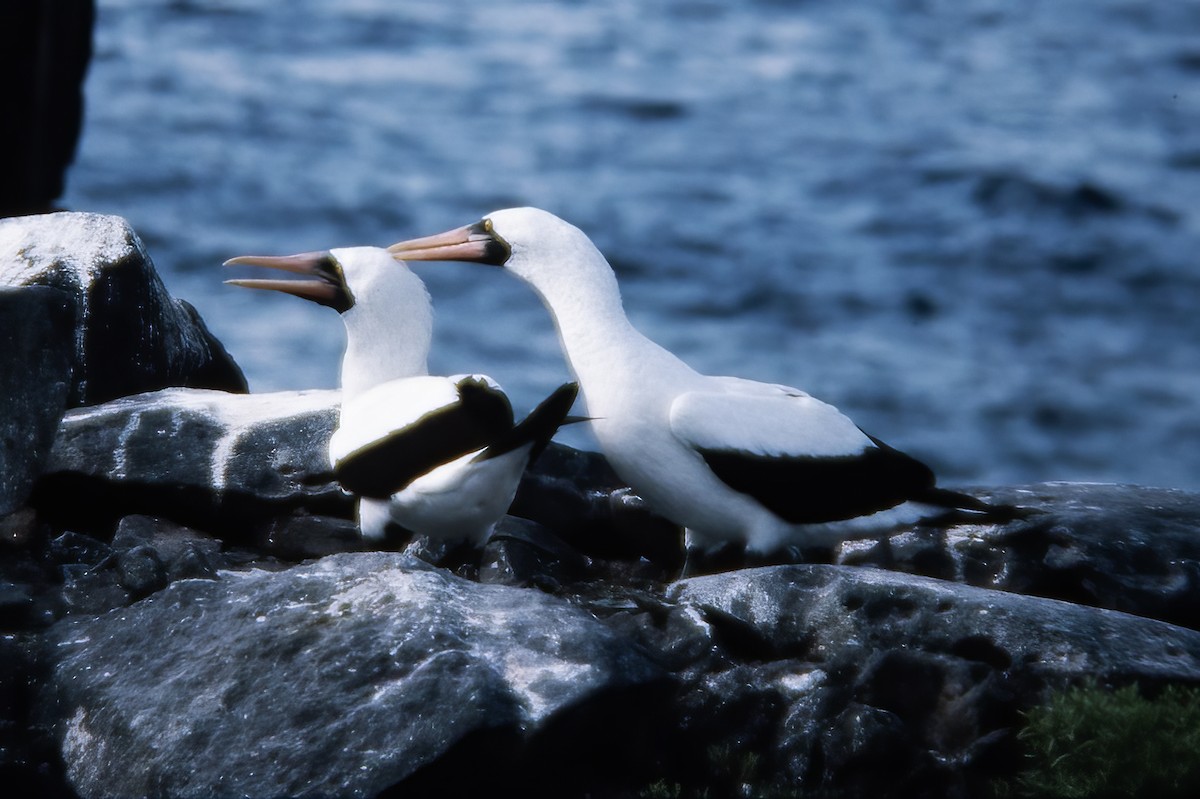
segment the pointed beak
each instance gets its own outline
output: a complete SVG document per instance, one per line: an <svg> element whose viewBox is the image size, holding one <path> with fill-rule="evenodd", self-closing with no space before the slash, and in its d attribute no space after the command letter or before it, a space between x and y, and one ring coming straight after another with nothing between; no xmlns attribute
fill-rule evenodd
<svg viewBox="0 0 1200 799"><path fill-rule="evenodd" d="M240 256L225 261L224 266L244 265L265 267L309 277L313 279L232 279L224 283L249 288L279 291L334 308L340 312L347 310L353 303L336 262L328 251L318 251L285 256Z"/></svg>
<svg viewBox="0 0 1200 799"><path fill-rule="evenodd" d="M510 246L492 230L489 222L485 220L480 222L431 236L404 241L391 246L387 249L397 260L412 261L464 261L503 266L511 254Z"/></svg>

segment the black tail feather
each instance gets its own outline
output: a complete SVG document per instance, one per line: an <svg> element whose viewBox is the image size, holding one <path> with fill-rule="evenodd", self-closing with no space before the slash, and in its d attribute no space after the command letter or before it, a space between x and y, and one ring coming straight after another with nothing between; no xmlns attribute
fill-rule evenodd
<svg viewBox="0 0 1200 799"><path fill-rule="evenodd" d="M536 459L546 447L559 427L567 421L567 415L578 394L578 383L570 382L562 385L530 412L523 420L481 452L474 460L484 460L497 457L532 442L533 446L530 455L530 462Z"/></svg>
<svg viewBox="0 0 1200 799"><path fill-rule="evenodd" d="M913 501L946 509L947 513L933 518L925 523L936 526L945 522L956 523L987 523L1000 524L1028 517L1038 513L1037 509L1026 508L1005 504L993 504L964 493L933 486L910 498Z"/></svg>

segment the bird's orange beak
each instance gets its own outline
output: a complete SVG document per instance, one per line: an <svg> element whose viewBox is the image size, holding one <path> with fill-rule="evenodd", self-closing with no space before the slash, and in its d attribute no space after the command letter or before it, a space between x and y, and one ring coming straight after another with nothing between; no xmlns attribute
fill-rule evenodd
<svg viewBox="0 0 1200 799"><path fill-rule="evenodd" d="M314 279L233 279L224 281L228 284L249 288L279 291L343 311L352 304L340 270L329 251L318 251L285 256L240 256L225 261L224 266L243 265L260 266L312 277Z"/></svg>
<svg viewBox="0 0 1200 799"><path fill-rule="evenodd" d="M391 245L388 250L397 260L412 261L464 261L498 265L503 265L511 254L510 246L493 231L489 219L435 235L408 240Z"/></svg>

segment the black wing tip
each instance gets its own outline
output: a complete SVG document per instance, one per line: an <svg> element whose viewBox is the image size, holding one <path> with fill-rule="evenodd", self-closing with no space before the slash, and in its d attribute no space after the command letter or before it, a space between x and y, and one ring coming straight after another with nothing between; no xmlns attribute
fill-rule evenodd
<svg viewBox="0 0 1200 799"><path fill-rule="evenodd" d="M533 443L528 462L533 462L548 445L553 436L566 421L568 414L578 395L579 388L577 383L569 382L561 385L537 406L518 424L514 426L510 432L493 443L479 455L480 460L500 456L529 443Z"/></svg>
<svg viewBox="0 0 1200 799"><path fill-rule="evenodd" d="M532 411L530 415L537 413L544 407L562 407L561 418L566 418L567 414L577 398L579 391L579 383L571 381L562 384L556 389Z"/></svg>
<svg viewBox="0 0 1200 799"><path fill-rule="evenodd" d="M964 511L967 515L962 519L976 523L1000 524L1037 516L1043 512L1038 509L1006 504L998 504L990 503L966 493L934 486L912 497L913 501L938 507L951 511Z"/></svg>
<svg viewBox="0 0 1200 799"><path fill-rule="evenodd" d="M870 434L862 431L878 449L882 453L898 464L903 462L908 473L909 479L913 484L920 485L930 489L935 489L936 476L931 467L922 461L906 453L891 446Z"/></svg>
<svg viewBox="0 0 1200 799"><path fill-rule="evenodd" d="M698 450L717 478L735 490L748 495L785 521L792 524L812 524L843 521L883 511L935 489L935 475L926 464L871 437L876 446L868 446L860 454L833 456L768 456L728 450Z"/></svg>
<svg viewBox="0 0 1200 799"><path fill-rule="evenodd" d="M1007 504L990 503L969 494L937 486L933 470L921 461L894 448L872 435L863 431L879 449L891 456L906 459L914 476L924 474L923 484L907 499L915 502L932 505L952 512L963 511L963 519L971 522L1002 524L1043 514L1042 510Z"/></svg>
<svg viewBox="0 0 1200 799"><path fill-rule="evenodd" d="M560 425L560 427L578 424L597 420L599 417L585 416L571 414L567 414L564 418Z"/></svg>

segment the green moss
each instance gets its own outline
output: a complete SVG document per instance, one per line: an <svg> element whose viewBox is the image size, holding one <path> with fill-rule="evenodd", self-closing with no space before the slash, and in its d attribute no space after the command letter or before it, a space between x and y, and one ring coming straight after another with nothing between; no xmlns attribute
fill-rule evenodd
<svg viewBox="0 0 1200 799"><path fill-rule="evenodd" d="M642 799L682 799L684 795L682 786L678 783L671 783L664 780L659 780L648 785L639 792L638 796Z"/></svg>
<svg viewBox="0 0 1200 799"><path fill-rule="evenodd" d="M1031 767L999 791L1001 795L1074 799L1078 797L1200 797L1200 689L1170 686L1153 699L1144 698L1134 685L1111 692L1092 685L1067 690L1026 714L1026 725L1019 735Z"/></svg>

